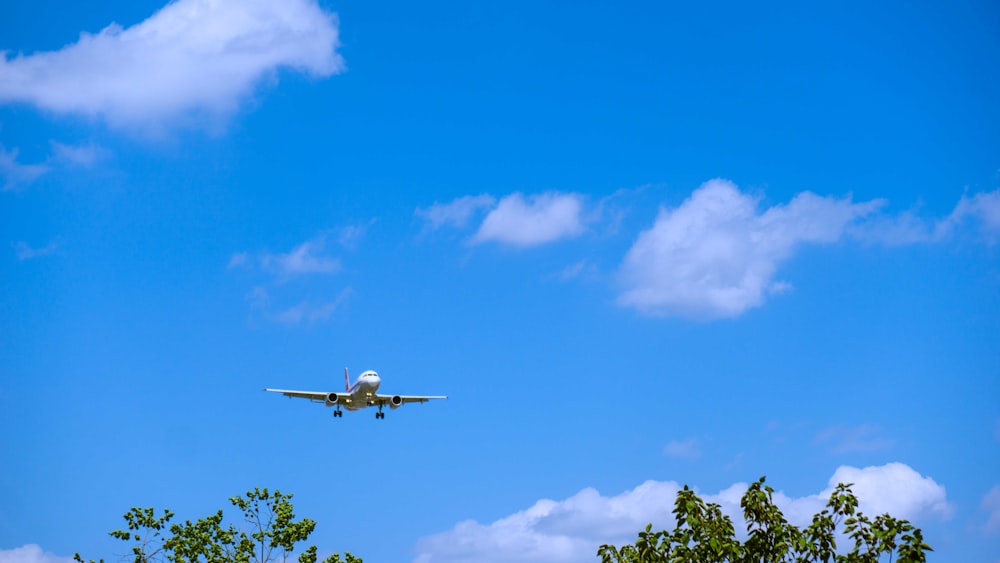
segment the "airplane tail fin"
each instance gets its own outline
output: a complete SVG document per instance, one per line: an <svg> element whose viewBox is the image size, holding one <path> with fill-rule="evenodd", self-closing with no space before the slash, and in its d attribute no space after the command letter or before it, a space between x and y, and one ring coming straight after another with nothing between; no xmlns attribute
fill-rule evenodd
<svg viewBox="0 0 1000 563"><path fill-rule="evenodd" d="M345 382L345 391L350 392L350 385L349 380L348 369L346 366L344 370Z"/></svg>

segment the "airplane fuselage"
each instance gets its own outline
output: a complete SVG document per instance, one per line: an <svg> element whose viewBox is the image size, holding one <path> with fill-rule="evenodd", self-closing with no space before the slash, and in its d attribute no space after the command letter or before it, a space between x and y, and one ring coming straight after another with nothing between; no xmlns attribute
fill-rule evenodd
<svg viewBox="0 0 1000 563"><path fill-rule="evenodd" d="M381 382L379 375L374 371L370 370L362 373L358 378L354 385L347 389L347 393L349 396L343 404L344 408L351 411L356 411L373 405L373 401Z"/></svg>

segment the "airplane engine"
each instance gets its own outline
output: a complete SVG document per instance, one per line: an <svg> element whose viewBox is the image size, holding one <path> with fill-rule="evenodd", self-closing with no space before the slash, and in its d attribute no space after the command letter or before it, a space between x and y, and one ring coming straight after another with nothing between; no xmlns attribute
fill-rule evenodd
<svg viewBox="0 0 1000 563"><path fill-rule="evenodd" d="M402 398L396 394L395 396L391 397L389 404L390 408L395 409L399 407L403 404Z"/></svg>
<svg viewBox="0 0 1000 563"><path fill-rule="evenodd" d="M332 406L337 404L338 396L335 392L331 392L326 395L325 402L326 406Z"/></svg>

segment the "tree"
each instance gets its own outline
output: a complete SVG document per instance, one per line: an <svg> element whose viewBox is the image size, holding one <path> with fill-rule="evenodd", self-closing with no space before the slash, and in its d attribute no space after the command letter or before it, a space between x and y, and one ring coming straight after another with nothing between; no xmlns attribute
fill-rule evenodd
<svg viewBox="0 0 1000 563"><path fill-rule="evenodd" d="M133 507L125 514L126 528L109 532L110 536L132 543L133 563L286 563L298 543L306 541L317 524L307 517L296 521L290 494L256 488L243 495L230 497L230 503L242 512L244 525L243 530L232 524L223 527L223 510L193 522L169 524L175 513L165 509L158 518L154 509ZM323 563L362 563L362 559L346 552L343 561L338 552L323 560ZM297 557L299 563L317 563L317 546L311 545ZM85 562L77 552L73 558L79 563Z"/></svg>
<svg viewBox="0 0 1000 563"><path fill-rule="evenodd" d="M653 532L651 524L638 533L637 542L619 547L603 544L597 553L603 563L750 563L803 563L807 562L840 563L878 563L884 555L898 563L922 563L926 561L925 553L933 550L923 540L921 531L906 520L894 518L888 514L878 515L873 521L857 510L858 502L849 485L839 484L831 495L825 509L814 516L810 525L801 529L787 522L780 510L773 502L773 489L765 484L766 478L762 477L748 488L740 503L747 525L748 537L742 543L736 538L733 523L718 504L705 502L686 486L678 492L674 510L676 525L675 530ZM849 551L837 552L837 537L845 537L853 543ZM838 536L837 527L842 523L842 536Z"/></svg>

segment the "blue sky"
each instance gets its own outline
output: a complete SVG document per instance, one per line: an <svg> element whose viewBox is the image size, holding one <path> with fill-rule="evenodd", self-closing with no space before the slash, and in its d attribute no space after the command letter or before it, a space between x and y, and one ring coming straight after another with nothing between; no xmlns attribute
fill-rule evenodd
<svg viewBox="0 0 1000 563"><path fill-rule="evenodd" d="M74 553L111 560L127 550L105 535L131 505L166 507L191 520L226 506L226 498L258 485L293 492L298 513L319 521L312 539L322 553L349 550L371 561L594 561L597 544L628 541L647 521L666 528L675 490L687 483L733 512L742 485L766 474L794 522L814 512L836 481L854 481L866 512L889 511L921 525L939 560L995 561L1000 548L1000 53L1000 13L991 2L939 3L561 3L394 3L202 0L66 3L38 0L0 5L0 473L0 562L63 563ZM342 368L379 370L386 392L448 394L450 400L394 410L382 421L365 411L334 419L327 408L262 393L261 387L339 390Z"/></svg>

